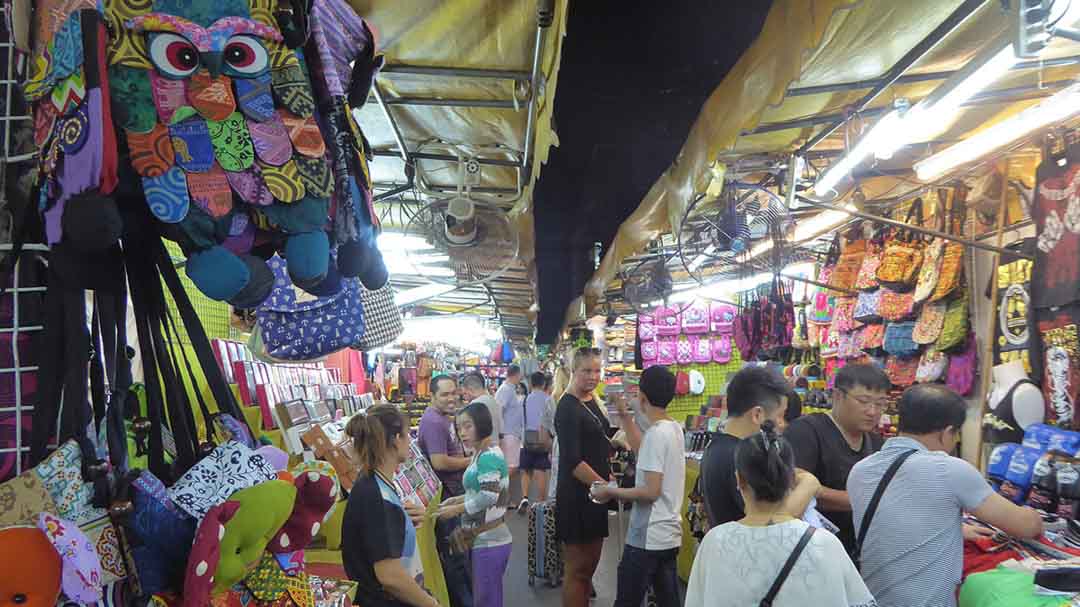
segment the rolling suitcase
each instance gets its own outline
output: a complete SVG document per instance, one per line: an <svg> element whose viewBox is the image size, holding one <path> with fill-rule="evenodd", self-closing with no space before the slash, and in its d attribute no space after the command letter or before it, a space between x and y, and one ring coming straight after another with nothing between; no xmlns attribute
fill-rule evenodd
<svg viewBox="0 0 1080 607"><path fill-rule="evenodd" d="M561 549L555 535L555 505L553 501L531 503L528 512L528 565L529 571L528 582L530 586L534 585L536 578L543 578L551 588L561 585L564 571Z"/></svg>

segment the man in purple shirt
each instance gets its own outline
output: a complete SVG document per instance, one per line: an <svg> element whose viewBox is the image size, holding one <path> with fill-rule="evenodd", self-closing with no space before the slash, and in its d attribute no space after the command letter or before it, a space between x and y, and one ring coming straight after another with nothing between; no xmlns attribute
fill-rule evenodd
<svg viewBox="0 0 1080 607"><path fill-rule="evenodd" d="M431 404L425 411L420 421L418 435L419 446L443 485L442 498L447 499L463 494L462 474L470 462L470 458L464 456L464 450L454 428L452 421L457 401L457 383L453 378L443 375L433 376L430 384ZM451 607L472 607L473 603L471 584L466 560L464 554L454 554L450 549L449 537L458 523L458 518L437 520L435 529L437 544L445 575Z"/></svg>

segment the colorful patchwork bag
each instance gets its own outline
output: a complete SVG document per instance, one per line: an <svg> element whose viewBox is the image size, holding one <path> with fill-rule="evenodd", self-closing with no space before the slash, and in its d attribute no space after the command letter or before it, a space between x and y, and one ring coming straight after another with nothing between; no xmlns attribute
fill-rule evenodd
<svg viewBox="0 0 1080 607"><path fill-rule="evenodd" d="M884 230L879 230L867 244L866 249L858 275L853 285L856 290L865 291L870 291L878 288L879 282L876 275L884 252Z"/></svg>
<svg viewBox="0 0 1080 607"><path fill-rule="evenodd" d="M886 286L895 291L909 291L914 288L923 259L923 241L910 230L898 229L887 241L877 273L877 277L882 286ZM917 219L919 224L923 223L922 198L913 201L904 223L911 224L913 219Z"/></svg>
<svg viewBox="0 0 1080 607"><path fill-rule="evenodd" d="M912 293L900 293L882 286L878 309L879 314L884 320L895 322L905 320L912 317L914 312L914 299Z"/></svg>
<svg viewBox="0 0 1080 607"><path fill-rule="evenodd" d="M881 297L882 289L876 289L872 291L865 291L859 294L853 313L854 320L863 323L871 323L880 321L881 317L878 311Z"/></svg>
<svg viewBox="0 0 1080 607"><path fill-rule="evenodd" d="M693 334L701 334L708 333L710 328L710 317L709 310L706 304L702 303L693 303L682 311L681 318L682 332L688 335Z"/></svg>
<svg viewBox="0 0 1080 607"><path fill-rule="evenodd" d="M943 380L949 367L949 359L948 355L942 352L931 349L927 349L920 358L916 376L916 383L928 383L937 382Z"/></svg>
<svg viewBox="0 0 1080 607"><path fill-rule="evenodd" d="M968 333L964 350L960 354L952 355L946 382L948 386L961 396L967 396L971 394L974 388L977 366L977 343L974 333Z"/></svg>
<svg viewBox="0 0 1080 607"><path fill-rule="evenodd" d="M865 239L849 240L844 244L835 264L829 284L833 288L842 292L849 292L853 289L865 256L867 247ZM835 243L839 242L841 236L837 235Z"/></svg>
<svg viewBox="0 0 1080 607"><path fill-rule="evenodd" d="M656 319L656 326L657 334L663 336L676 336L680 334L681 329L680 312L678 308L671 306L661 306L655 311Z"/></svg>
<svg viewBox="0 0 1080 607"><path fill-rule="evenodd" d="M817 289L811 298L812 305L808 320L811 324L827 325L831 324L834 311L834 298L825 289ZM819 281L825 280L819 276Z"/></svg>
<svg viewBox="0 0 1080 607"><path fill-rule="evenodd" d="M907 358L895 356L889 356L886 361L885 371L891 383L900 387L908 387L915 383L919 361L918 357Z"/></svg>
<svg viewBox="0 0 1080 607"><path fill-rule="evenodd" d="M932 344L937 341L941 334L944 323L947 305L942 302L924 304L920 311L913 334L913 339L917 344L926 345Z"/></svg>
<svg viewBox="0 0 1080 607"><path fill-rule="evenodd" d="M838 344L837 357L849 359L862 357L863 353L860 344L859 334L855 332L840 334Z"/></svg>
<svg viewBox="0 0 1080 607"><path fill-rule="evenodd" d="M837 297L836 302L831 329L839 333L848 333L856 329L856 325L854 317L854 311L857 300L853 297Z"/></svg>
<svg viewBox="0 0 1080 607"><path fill-rule="evenodd" d="M886 327L883 349L890 355L904 357L911 357L918 353L919 349L919 345L912 340L912 335L915 323L912 321L889 323Z"/></svg>
<svg viewBox="0 0 1080 607"><path fill-rule="evenodd" d="M947 298L958 290L963 282L963 271L964 245L957 242L950 242L945 245L943 253L939 278L929 301L940 301ZM956 193L952 206L949 212L949 233L961 233L962 229L956 226L957 221L964 216L966 193L966 188L960 187Z"/></svg>
<svg viewBox="0 0 1080 607"><path fill-rule="evenodd" d="M925 249L923 264L920 270L914 294L915 302L923 302L930 298L937 286L941 271L946 241L940 238L934 238Z"/></svg>
<svg viewBox="0 0 1080 607"><path fill-rule="evenodd" d="M940 336L934 344L936 350L947 351L963 345L969 329L968 300L966 293L961 293L961 295L949 303L946 311Z"/></svg>
<svg viewBox="0 0 1080 607"><path fill-rule="evenodd" d="M875 324L866 324L859 332L859 345L863 351L882 349L885 336L885 325L880 323Z"/></svg>

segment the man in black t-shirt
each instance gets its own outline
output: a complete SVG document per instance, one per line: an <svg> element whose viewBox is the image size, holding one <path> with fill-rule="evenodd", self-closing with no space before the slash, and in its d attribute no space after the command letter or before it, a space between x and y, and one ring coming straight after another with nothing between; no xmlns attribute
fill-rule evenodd
<svg viewBox="0 0 1080 607"><path fill-rule="evenodd" d="M737 487L735 463L735 452L740 440L759 432L765 420L771 420L780 428L784 428L787 398L790 387L784 378L765 367L749 366L736 373L728 383L727 392L728 421L723 431L714 436L702 460L698 487L703 495L711 527L742 519L745 515L742 497ZM784 506L785 512L800 518L820 486L810 474L798 473L796 485Z"/></svg>
<svg viewBox="0 0 1080 607"><path fill-rule="evenodd" d="M873 364L849 364L838 371L835 378L831 412L804 416L791 423L784 435L794 449L797 466L815 475L822 485L817 497L817 509L839 528L838 536L850 554L854 548L855 536L850 501L846 489L848 475L855 464L882 448L883 439L876 431L887 402L887 394L891 384L886 374Z"/></svg>

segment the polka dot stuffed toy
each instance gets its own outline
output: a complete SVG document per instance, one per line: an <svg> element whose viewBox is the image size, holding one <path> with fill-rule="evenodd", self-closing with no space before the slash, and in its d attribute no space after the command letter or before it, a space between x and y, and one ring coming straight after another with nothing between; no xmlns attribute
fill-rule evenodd
<svg viewBox="0 0 1080 607"><path fill-rule="evenodd" d="M333 478L315 471L307 471L299 474L294 483L297 489L297 498L290 518L267 546L268 551L275 553L285 553L304 549L318 533L326 517L333 507L338 497L337 483Z"/></svg>
<svg viewBox="0 0 1080 607"><path fill-rule="evenodd" d="M225 524L233 518L240 508L240 503L235 501L227 501L210 509L198 528L186 571L182 607L203 607L210 604L210 596L221 555L221 543L226 533Z"/></svg>

